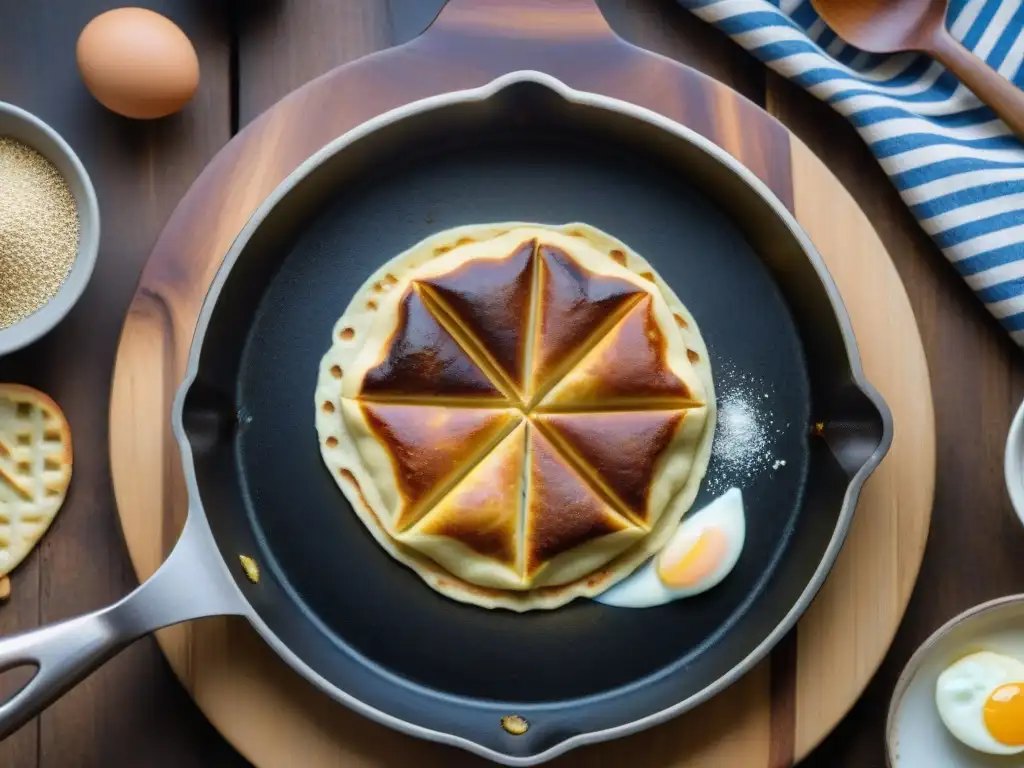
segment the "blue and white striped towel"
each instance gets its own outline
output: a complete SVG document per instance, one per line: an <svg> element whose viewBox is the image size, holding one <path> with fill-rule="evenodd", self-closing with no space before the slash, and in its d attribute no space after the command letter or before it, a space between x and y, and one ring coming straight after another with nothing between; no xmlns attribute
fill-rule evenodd
<svg viewBox="0 0 1024 768"><path fill-rule="evenodd" d="M818 17L808 0L679 0L685 7L720 29L762 61L830 105L854 125L921 224L974 291L1017 343L1024 346L1024 145L950 73L929 58L912 54L883 56L866 53L843 43ZM1019 86L1024 86L1024 4L1019 0L952 0L946 22L953 36Z"/></svg>

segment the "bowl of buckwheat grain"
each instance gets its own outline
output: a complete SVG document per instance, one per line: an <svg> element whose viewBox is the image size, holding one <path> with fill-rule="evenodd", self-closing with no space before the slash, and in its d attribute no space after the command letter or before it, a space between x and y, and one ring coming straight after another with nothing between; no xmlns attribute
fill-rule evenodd
<svg viewBox="0 0 1024 768"><path fill-rule="evenodd" d="M24 110L0 100L0 356L30 344L48 332L64 318L82 294L93 271L97 255L100 231L98 203L89 175L72 149L50 126Z"/></svg>

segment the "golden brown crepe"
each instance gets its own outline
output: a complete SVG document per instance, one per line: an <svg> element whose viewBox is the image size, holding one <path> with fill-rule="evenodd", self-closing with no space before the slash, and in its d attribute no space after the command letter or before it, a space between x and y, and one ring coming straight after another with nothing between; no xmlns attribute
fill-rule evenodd
<svg viewBox="0 0 1024 768"><path fill-rule="evenodd" d="M608 235L580 223L559 227L512 223L456 228L431 237L386 263L358 292L334 328L333 344L322 360L316 393L316 421L323 459L368 529L390 554L418 572L433 588L456 599L482 606L525 610L557 607L577 597L599 594L661 548L691 504L708 463L715 416L713 387L707 353L694 319L645 261Z"/></svg>

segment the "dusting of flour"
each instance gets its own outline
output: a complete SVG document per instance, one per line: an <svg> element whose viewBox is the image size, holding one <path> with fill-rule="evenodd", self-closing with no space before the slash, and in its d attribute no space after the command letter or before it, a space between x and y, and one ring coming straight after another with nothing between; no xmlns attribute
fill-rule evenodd
<svg viewBox="0 0 1024 768"><path fill-rule="evenodd" d="M716 387L719 391L717 423L707 484L712 492L719 493L732 485L749 483L763 472L778 472L786 466L786 460L775 453L777 437L787 425L777 423L771 408L771 392L760 379L748 374L742 373L729 364L723 364L716 372Z"/></svg>

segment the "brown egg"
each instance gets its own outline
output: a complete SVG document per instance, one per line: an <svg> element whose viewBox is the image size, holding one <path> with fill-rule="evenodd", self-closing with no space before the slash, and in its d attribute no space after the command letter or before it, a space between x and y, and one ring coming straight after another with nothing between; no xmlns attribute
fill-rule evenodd
<svg viewBox="0 0 1024 768"><path fill-rule="evenodd" d="M81 32L76 47L77 62L86 87L98 101L111 110L129 118L150 119L165 116L182 108L194 94L199 82L199 63L195 49L182 30L167 18L147 9L130 7L111 10L95 17Z"/></svg>

